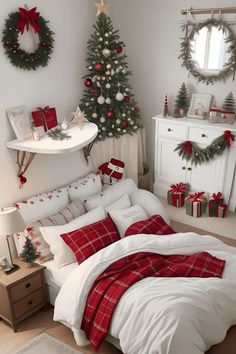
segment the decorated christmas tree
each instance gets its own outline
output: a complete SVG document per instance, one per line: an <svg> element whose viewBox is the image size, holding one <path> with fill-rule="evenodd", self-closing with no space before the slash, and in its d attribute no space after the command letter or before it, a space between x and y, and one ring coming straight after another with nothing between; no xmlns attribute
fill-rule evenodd
<svg viewBox="0 0 236 354"><path fill-rule="evenodd" d="M96 140L100 141L109 138L118 138L123 135L136 133L138 129L142 127L142 123L137 105L131 92L131 87L129 83L130 72L126 61L127 56L124 53L124 44L119 38L118 31L113 29L112 22L107 12L108 5L101 0L101 3L96 4L97 8L97 22L94 26L95 30L88 42L87 68L88 72L84 79L84 83L85 87L83 97L79 106L89 121L98 125L98 135Z"/></svg>
<svg viewBox="0 0 236 354"><path fill-rule="evenodd" d="M26 237L26 241L22 251L20 254L21 259L26 263L33 263L39 256L39 255L36 248L32 242L30 238Z"/></svg>
<svg viewBox="0 0 236 354"><path fill-rule="evenodd" d="M189 106L189 99L187 89L185 84L184 82L181 86L176 98L175 103L175 108L179 108L184 110L184 114L186 114Z"/></svg>
<svg viewBox="0 0 236 354"><path fill-rule="evenodd" d="M235 112L235 102L234 97L232 92L230 92L226 97L223 103L222 108L229 111L234 112Z"/></svg>

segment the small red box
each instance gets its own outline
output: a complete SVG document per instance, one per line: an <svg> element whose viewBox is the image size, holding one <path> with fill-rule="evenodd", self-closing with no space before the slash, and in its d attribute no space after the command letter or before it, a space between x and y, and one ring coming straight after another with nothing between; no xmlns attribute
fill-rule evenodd
<svg viewBox="0 0 236 354"><path fill-rule="evenodd" d="M37 111L33 111L32 114L33 124L35 127L44 126L44 128L45 132L53 128L58 125L56 110L53 106L53 108L46 107L44 108L38 108L38 110Z"/></svg>

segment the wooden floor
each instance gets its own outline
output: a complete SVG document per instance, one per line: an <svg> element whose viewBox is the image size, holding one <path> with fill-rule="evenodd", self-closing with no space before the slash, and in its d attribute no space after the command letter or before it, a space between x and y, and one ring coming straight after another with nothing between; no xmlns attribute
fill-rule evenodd
<svg viewBox="0 0 236 354"><path fill-rule="evenodd" d="M0 354L11 354L29 340L38 335L43 333L47 333L52 336L55 337L76 349L86 354L90 354L95 353L89 348L81 349L76 346L72 332L62 324L53 321L53 308L49 308L47 312L40 311L23 322L19 326L19 331L16 333L13 332L10 326L3 321L0 321ZM224 342L213 347L207 354L236 354L236 325L230 329ZM178 232L185 232L190 231L197 232L200 234L204 234L205 232L201 230L195 229L189 226L177 223L173 223L172 226ZM109 345L105 343L100 349L98 353L101 354L119 354L120 352ZM218 237L222 239L222 241L232 246L236 247L236 241ZM184 354L184 347L183 352Z"/></svg>

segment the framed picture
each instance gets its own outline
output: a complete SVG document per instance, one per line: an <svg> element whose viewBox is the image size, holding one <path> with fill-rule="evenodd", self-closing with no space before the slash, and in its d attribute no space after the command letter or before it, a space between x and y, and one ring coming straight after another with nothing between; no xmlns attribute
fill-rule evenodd
<svg viewBox="0 0 236 354"><path fill-rule="evenodd" d="M7 257L3 256L5 257L0 257L0 266L2 269L2 270L6 272L12 269L12 267L9 263Z"/></svg>
<svg viewBox="0 0 236 354"><path fill-rule="evenodd" d="M211 103L211 98L213 97L209 94L192 94L191 102L190 105L187 116L191 118L204 119L206 119L207 118Z"/></svg>
<svg viewBox="0 0 236 354"><path fill-rule="evenodd" d="M24 140L30 138L32 138L31 121L30 117L27 111L27 107L25 106L17 106L19 107L8 108L6 112L16 136L18 140Z"/></svg>

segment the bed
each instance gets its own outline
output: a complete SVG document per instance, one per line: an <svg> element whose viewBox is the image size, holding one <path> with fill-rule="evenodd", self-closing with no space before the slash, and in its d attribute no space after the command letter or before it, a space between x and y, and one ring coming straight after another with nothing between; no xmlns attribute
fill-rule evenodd
<svg viewBox="0 0 236 354"><path fill-rule="evenodd" d="M125 292L119 301L113 313L107 339L124 353L135 354L149 354L153 353L164 354L201 354L207 351L211 346L220 342L224 339L228 329L236 323L236 282L234 274L236 267L236 249L225 245L215 238L208 236L201 238L197 235L192 233L163 235L142 234L117 240L89 257L78 266L77 262L71 262L60 267L55 262L55 258L44 263L46 267L45 278L51 304L55 306L54 319L61 322L72 329L78 346L85 346L89 343L84 333L81 329L84 311L86 307L86 300L96 278L115 261L127 256L141 252L152 252L168 256L176 253L187 256L200 252L207 252L218 259L226 261L223 278L171 278L166 277L158 278L149 277L135 283ZM88 214L99 205L112 216L117 217L116 209L127 207L127 197L133 203L128 209L137 204L143 207L148 217L158 212L168 226L169 220L159 201L150 193L138 190L130 181L123 182L117 187L112 186L110 191L92 192L89 197L81 196ZM118 224L118 228L122 229L122 223ZM111 205L110 210L105 210Z"/></svg>

